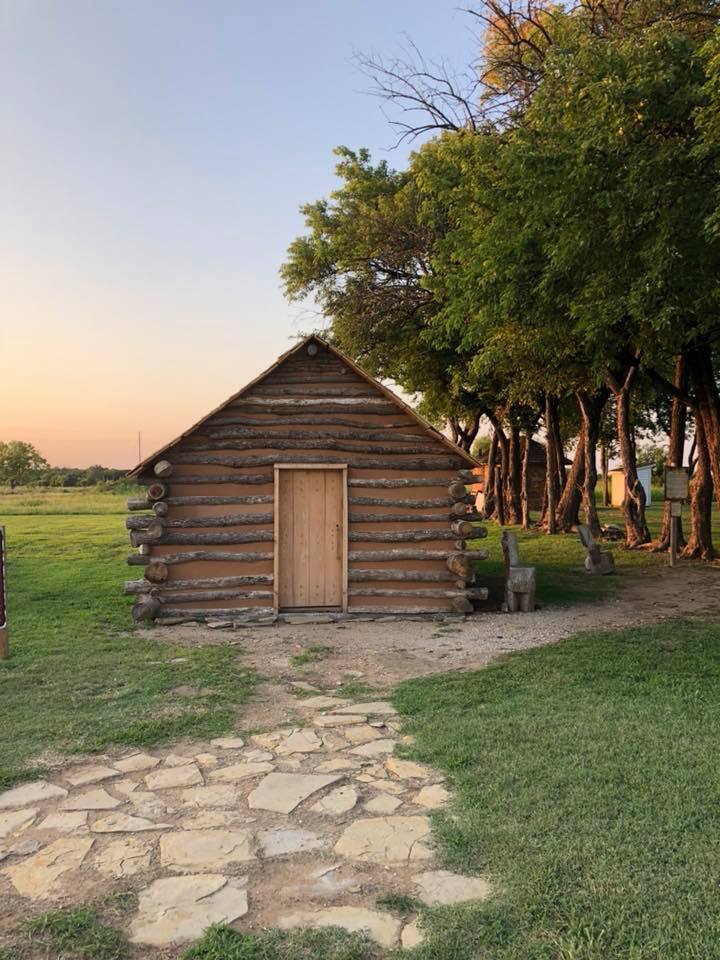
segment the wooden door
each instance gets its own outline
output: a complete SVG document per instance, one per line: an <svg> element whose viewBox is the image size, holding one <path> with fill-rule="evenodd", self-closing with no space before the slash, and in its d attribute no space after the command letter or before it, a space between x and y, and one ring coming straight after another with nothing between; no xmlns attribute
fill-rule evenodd
<svg viewBox="0 0 720 960"><path fill-rule="evenodd" d="M279 609L324 608L342 609L343 605L345 535L344 530L344 489L345 471L341 469L301 468L286 469L278 468L275 494L276 536L275 593Z"/></svg>

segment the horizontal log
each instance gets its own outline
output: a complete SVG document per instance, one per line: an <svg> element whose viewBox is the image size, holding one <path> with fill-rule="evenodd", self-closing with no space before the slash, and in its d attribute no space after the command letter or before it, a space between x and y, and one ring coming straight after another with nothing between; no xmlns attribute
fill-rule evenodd
<svg viewBox="0 0 720 960"><path fill-rule="evenodd" d="M272 552L242 552L220 551L191 551L182 553L161 555L154 557L152 562L164 563L169 566L198 561L225 562L252 562L270 561L274 558ZM128 565L144 565L150 562L148 558L133 554L127 558Z"/></svg>
<svg viewBox="0 0 720 960"><path fill-rule="evenodd" d="M415 581L422 582L444 582L453 580L454 575L448 571L441 570L437 571L424 571L385 569L352 569L348 570L348 582L366 582L393 581L397 580L411 582Z"/></svg>
<svg viewBox="0 0 720 960"><path fill-rule="evenodd" d="M204 429L197 431L196 435L219 439L238 439L272 441L293 440L340 441L363 441L381 443L430 443L437 447L437 441L425 434L418 435L401 433L384 435L380 432L365 429L334 431L286 430L257 429L238 427L225 427L218 429L211 425L205 425ZM272 428L275 423L271 422L266 425ZM254 446L270 445L265 443Z"/></svg>
<svg viewBox="0 0 720 960"><path fill-rule="evenodd" d="M397 617L436 614L449 614L453 612L439 605L413 606L402 606L354 605L347 611L351 614L365 614L383 616L399 616Z"/></svg>
<svg viewBox="0 0 720 960"><path fill-rule="evenodd" d="M449 551L430 549L396 548L381 550L361 550L349 551L348 558L349 562L394 561L416 560L421 561L444 561L456 551Z"/></svg>
<svg viewBox="0 0 720 960"><path fill-rule="evenodd" d="M173 472L173 465L167 460L159 460L154 466L153 471L156 477L161 479L170 477Z"/></svg>
<svg viewBox="0 0 720 960"><path fill-rule="evenodd" d="M349 497L348 502L350 506L375 506L401 508L416 509L439 507L449 507L450 501L446 498L424 499L394 499L393 498L362 497Z"/></svg>
<svg viewBox="0 0 720 960"><path fill-rule="evenodd" d="M264 494L260 495L236 496L224 496L220 495L214 496L186 496L170 497L165 501L170 507L179 506L224 505L242 505L265 504L273 503L275 497L271 494Z"/></svg>
<svg viewBox="0 0 720 960"><path fill-rule="evenodd" d="M273 483L273 474L224 474L222 475L178 475L173 478L173 489L179 485L203 485L226 484L249 485L264 485ZM138 483L149 483L153 482L144 477L139 477Z"/></svg>
<svg viewBox="0 0 720 960"><path fill-rule="evenodd" d="M146 498L128 498L126 502L128 510L132 511L153 510L153 503Z"/></svg>
<svg viewBox="0 0 720 960"><path fill-rule="evenodd" d="M447 513L443 514L424 514L401 513L396 514L366 513L351 513L348 518L351 523L399 522L438 522L447 525L449 520Z"/></svg>
<svg viewBox="0 0 720 960"><path fill-rule="evenodd" d="M462 469L458 471L458 478L462 481L469 483L473 483L478 482L479 474L475 474L472 469Z"/></svg>
<svg viewBox="0 0 720 960"><path fill-rule="evenodd" d="M273 519L272 513L247 513L218 516L186 517L163 521L163 529L169 529L203 527L217 527L243 525L255 525L272 523ZM153 524L152 520L143 516L126 518L126 528L133 530L147 530L149 525Z"/></svg>
<svg viewBox="0 0 720 960"><path fill-rule="evenodd" d="M239 451L264 449L275 450L328 450L385 455L404 454L418 454L431 453L439 449L439 443L430 440L424 441L420 440L411 444L391 444L368 446L369 441L352 441L328 439L311 440L277 439L269 433L262 439L253 440L243 439L211 439L199 441L192 437L185 442L184 449L196 451L235 450ZM212 438L212 433L204 435Z"/></svg>
<svg viewBox="0 0 720 960"><path fill-rule="evenodd" d="M242 576L216 577L174 580L161 586L148 582L146 570L146 578L126 581L124 587L124 594L142 594L147 592L151 589L159 590L161 596L172 590L200 590L205 588L226 589L261 584L273 584L273 574L262 574Z"/></svg>
<svg viewBox="0 0 720 960"><path fill-rule="evenodd" d="M356 488L379 489L399 489L413 487L445 487L447 482L446 478L367 478L369 479L352 477L348 479L348 487Z"/></svg>
<svg viewBox="0 0 720 960"><path fill-rule="evenodd" d="M295 399L312 399L330 397L336 398L341 397L352 398L356 397L372 399L377 399L377 390L363 381L348 382L339 386L331 385L324 379L316 380L314 385L310 384L305 388L294 383L288 384L265 382L254 387L249 397L291 397Z"/></svg>
<svg viewBox="0 0 720 960"><path fill-rule="evenodd" d="M486 587L473 587L469 588L465 588L463 592L470 599L478 601L483 601L488 599L489 593L489 589Z"/></svg>
<svg viewBox="0 0 720 960"><path fill-rule="evenodd" d="M164 606L160 606L157 620L174 619L202 622L209 620L220 620L237 619L245 621L251 621L259 617L266 617L274 614L274 608L270 606L251 606L230 608L202 609L175 608Z"/></svg>
<svg viewBox="0 0 720 960"><path fill-rule="evenodd" d="M231 409L242 406L247 406L262 409L287 411L296 408L303 410L317 408L324 412L329 410L336 409L346 412L381 413L385 410L396 411L396 407L388 400L384 398L367 398L339 397L326 395L309 398L275 398L255 396L243 396L227 408Z"/></svg>
<svg viewBox="0 0 720 960"><path fill-rule="evenodd" d="M345 457L313 455L312 463L332 465L346 464L357 468L395 470L435 470L452 469L457 463L459 456L454 455L431 457L408 460L392 459L364 459L351 456ZM185 452L174 455L176 464L201 465L213 466L218 465L240 468L270 466L277 464L303 464L308 462L308 456L288 455L251 455L243 457L219 456L202 453Z"/></svg>
<svg viewBox="0 0 720 960"><path fill-rule="evenodd" d="M487 528L476 526L468 520L462 520L456 520L451 523L451 530L459 537L463 539L477 539L487 537Z"/></svg>
<svg viewBox="0 0 720 960"><path fill-rule="evenodd" d="M300 383L304 383L312 385L319 385L318 374L282 370L268 375L263 384L282 385ZM340 370L322 374L321 384L348 385L363 385L368 388L367 382L348 371L344 374Z"/></svg>
<svg viewBox="0 0 720 960"><path fill-rule="evenodd" d="M388 597L444 598L466 597L468 594L466 590L422 588L413 589L409 588L389 588L353 587L348 590L349 596Z"/></svg>
<svg viewBox="0 0 720 960"><path fill-rule="evenodd" d="M393 531L371 532L350 531L347 538L351 542L372 542L391 543L418 542L426 540L436 540L451 539L455 536L451 531L443 529L439 530L422 529L409 531Z"/></svg>
<svg viewBox="0 0 720 960"><path fill-rule="evenodd" d="M183 533L165 532L159 540L148 536L144 531L135 531L130 532L133 546L147 543L166 545L210 545L237 544L253 542L265 542L272 541L274 536L272 530L262 530L242 532Z"/></svg>
<svg viewBox="0 0 720 960"><path fill-rule="evenodd" d="M157 542L163 535L164 529L161 521L153 516L152 518L138 517L127 518L126 526L132 521L144 522L142 528L142 538L138 539L136 529L128 527L131 531L131 545L135 547L140 547L145 544L149 544Z"/></svg>
<svg viewBox="0 0 720 960"><path fill-rule="evenodd" d="M239 414L229 416L225 415L214 417L206 422L205 427L212 427L237 425L254 426L260 428L303 425L362 428L365 432L375 431L380 432L388 430L405 429L411 428L414 424L409 418L405 419L377 424L370 424L362 420L351 420L338 417L318 415L273 416L268 419Z"/></svg>
<svg viewBox="0 0 720 960"><path fill-rule="evenodd" d="M272 599L272 590L233 590L204 590L184 592L168 592L162 591L158 595L161 604L166 605L174 603L216 601L214 600L253 599Z"/></svg>

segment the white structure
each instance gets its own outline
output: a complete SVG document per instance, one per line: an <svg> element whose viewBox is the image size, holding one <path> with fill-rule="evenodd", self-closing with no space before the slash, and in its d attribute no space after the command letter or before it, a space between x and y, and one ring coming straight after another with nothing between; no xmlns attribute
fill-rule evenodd
<svg viewBox="0 0 720 960"><path fill-rule="evenodd" d="M620 507L625 497L626 487L624 472L620 467L609 472L611 483L611 505L614 507ZM637 467L638 478L644 489L646 498L646 506L652 502L651 486L652 468L651 463Z"/></svg>

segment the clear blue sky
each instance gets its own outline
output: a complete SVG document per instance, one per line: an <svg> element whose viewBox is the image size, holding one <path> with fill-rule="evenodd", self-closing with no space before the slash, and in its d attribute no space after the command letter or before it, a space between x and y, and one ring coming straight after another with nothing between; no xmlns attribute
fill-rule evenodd
<svg viewBox="0 0 720 960"><path fill-rule="evenodd" d="M396 137L353 60L355 50L397 56L408 34L427 55L463 65L475 54L470 20L452 3L441 0L350 0L262 3L245 0L0 0L0 438L34 441L53 463L131 465L137 453L137 429L142 429L144 454L181 431L262 369L289 346L289 339L315 322L282 298L277 271L289 243L303 228L297 207L333 189L333 146L367 146L400 167L407 149L392 150Z"/></svg>

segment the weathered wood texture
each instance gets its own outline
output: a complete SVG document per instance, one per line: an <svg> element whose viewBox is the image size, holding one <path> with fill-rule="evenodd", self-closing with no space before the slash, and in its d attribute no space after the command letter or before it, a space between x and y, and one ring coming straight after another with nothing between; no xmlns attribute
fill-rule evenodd
<svg viewBox="0 0 720 960"><path fill-rule="evenodd" d="M130 499L127 506L135 515L127 519L132 544L145 552L128 556L129 565L144 567L142 580L129 582L125 588L160 619L240 619L272 612L276 597L281 608L338 607L345 576L336 564L345 549L350 611L396 614L467 612L485 588L466 586L475 580L475 561L486 555L485 551L464 551L464 538L482 536L467 488L469 463L433 430L428 429L340 358L320 345L316 356L293 352L269 373L143 466L140 482L146 485L147 497ZM302 558L304 536L316 564L321 540L332 563L323 561L323 569L333 567L328 590L320 589L319 571L305 591L292 587L302 580L298 567L291 576L280 552L276 580L273 584L279 523L292 536L304 516L308 521L297 548ZM328 534L326 504L322 519L312 489L346 464L349 513L341 547L332 539L341 520L334 517ZM273 467L292 467L277 474L305 474L306 495L283 492L275 503ZM377 606L357 605L370 597ZM331 469L305 470L307 465Z"/></svg>

